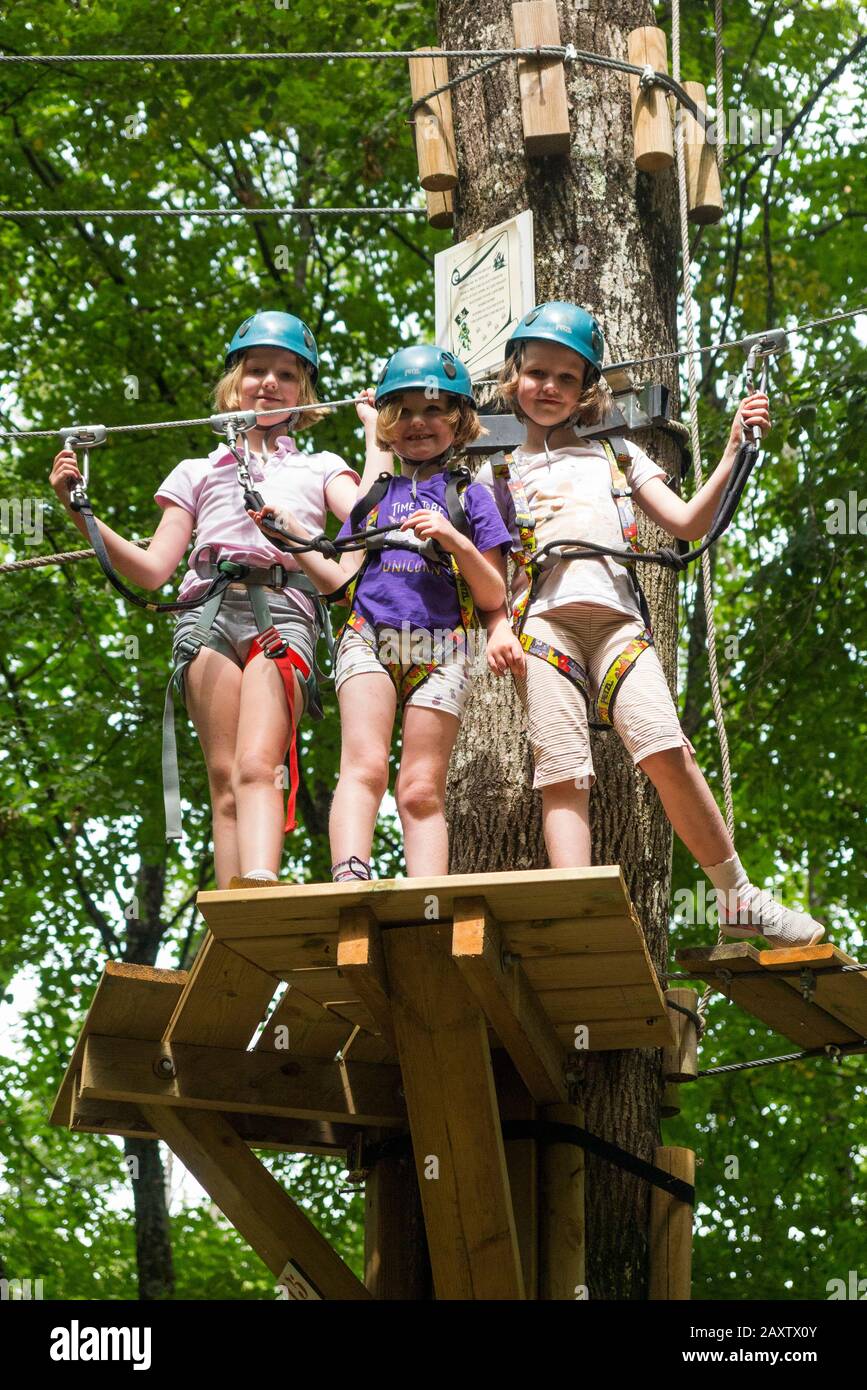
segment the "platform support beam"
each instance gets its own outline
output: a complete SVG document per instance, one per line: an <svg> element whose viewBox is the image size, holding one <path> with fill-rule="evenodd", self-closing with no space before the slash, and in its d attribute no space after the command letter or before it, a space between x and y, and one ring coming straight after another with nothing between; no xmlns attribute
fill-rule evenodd
<svg viewBox="0 0 867 1390"><path fill-rule="evenodd" d="M385 1154L376 1161L365 1183L365 1285L376 1300L423 1301L432 1297L431 1273L419 1187L412 1152L401 1154ZM390 1131L368 1136L373 1140L391 1137Z"/></svg>
<svg viewBox="0 0 867 1390"><path fill-rule="evenodd" d="M585 1209L584 1179L585 1175L585 1152L573 1143L546 1143L540 1147L540 1298L544 1300L573 1301L586 1296ZM539 1114L542 1121L584 1127L583 1109L573 1105L551 1105L543 1108Z"/></svg>
<svg viewBox="0 0 867 1390"><path fill-rule="evenodd" d="M392 1007L437 1298L442 1299L524 1299L524 1285L485 1020L474 998L467 992L450 957L451 924L440 923L383 933Z"/></svg>
<svg viewBox="0 0 867 1390"><path fill-rule="evenodd" d="M691 1296L692 1237L693 1207L655 1186L651 1189L650 1232L650 1280L648 1298L652 1301L688 1300ZM695 1182L695 1155L693 1151L680 1147L657 1147L653 1159L656 1166L691 1185Z"/></svg>
<svg viewBox="0 0 867 1390"><path fill-rule="evenodd" d="M179 1158L275 1276L275 1281L284 1282L292 1299L367 1300L371 1295L221 1114L204 1111L183 1111L163 1105L142 1106L144 1118Z"/></svg>

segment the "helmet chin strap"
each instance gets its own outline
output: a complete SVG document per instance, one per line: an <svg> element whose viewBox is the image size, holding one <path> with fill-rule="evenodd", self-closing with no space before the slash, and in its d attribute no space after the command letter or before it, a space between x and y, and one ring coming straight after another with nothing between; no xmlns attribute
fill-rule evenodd
<svg viewBox="0 0 867 1390"><path fill-rule="evenodd" d="M262 451L261 455L263 463L267 463L270 456L270 442L274 431L289 425L290 428L295 425L300 413L294 409L287 412L284 418L269 425L264 429L262 443Z"/></svg>
<svg viewBox="0 0 867 1390"><path fill-rule="evenodd" d="M444 466L454 454L454 446L450 445L438 455L432 458L419 461L407 459L394 450L395 454L399 461L402 469L407 468L412 468L411 493L413 500L417 500L417 475L419 470L424 467L433 466L440 468Z"/></svg>

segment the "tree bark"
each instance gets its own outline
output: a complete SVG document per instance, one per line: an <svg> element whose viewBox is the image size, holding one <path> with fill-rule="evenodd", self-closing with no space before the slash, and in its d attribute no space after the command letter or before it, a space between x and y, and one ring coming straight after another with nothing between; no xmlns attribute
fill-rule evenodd
<svg viewBox="0 0 867 1390"><path fill-rule="evenodd" d="M610 360L664 353L675 348L677 277L676 183L672 171L653 176L635 173L627 75L577 62L566 67L572 138L570 155L527 160L523 147L516 61L508 61L452 91L460 182L455 192L455 240L461 240L529 208L534 212L536 302L559 298L583 304L601 320ZM546 866L539 797L531 791L531 767L522 712L510 681L481 677L463 723L450 774L449 797L453 873ZM594 736L593 755L597 779L591 798L594 863L621 863L657 969L666 968L672 833L655 791L643 774L634 771L615 733ZM647 1296L648 1184L588 1155L587 1182L588 1289L591 1299L629 1299ZM579 1099L588 1129L651 1161L658 1136L660 1061L657 1050L592 1053L584 1059ZM626 59L628 31L655 21L647 0L558 0L562 43ZM446 48L513 47L510 0L439 0L440 42ZM673 691L676 677L677 584L672 572L648 566L641 575L650 603L659 655ZM679 469L675 447L665 434L643 432L638 442L674 476ZM638 513L641 543L650 548L663 536ZM676 390L676 371L664 362L649 373ZM451 76L467 68L469 61L452 60Z"/></svg>

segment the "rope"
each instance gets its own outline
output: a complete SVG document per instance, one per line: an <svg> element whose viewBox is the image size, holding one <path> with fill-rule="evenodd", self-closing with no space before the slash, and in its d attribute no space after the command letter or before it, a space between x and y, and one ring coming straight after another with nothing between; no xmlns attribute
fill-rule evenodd
<svg viewBox="0 0 867 1390"><path fill-rule="evenodd" d="M724 150L726 134L726 114L724 105L722 28L723 23L722 0L715 0L714 7L715 96L715 151L717 166L721 184L724 170Z"/></svg>
<svg viewBox="0 0 867 1390"><path fill-rule="evenodd" d="M690 277L690 250L687 214L688 210L682 110L678 106L675 111L675 137L682 263L684 311L688 349L687 363L690 434L696 493L703 485L695 355L695 340ZM700 563L706 625L709 672L713 707L720 749L726 824L733 843L735 830L730 755L721 694L718 668L710 551L702 553ZM681 74L680 25L680 0L673 0L672 21L673 76L679 83ZM703 1021L714 987L707 985L697 1005L697 1012ZM724 937L720 923L717 944L723 943Z"/></svg>
<svg viewBox="0 0 867 1390"><path fill-rule="evenodd" d="M55 564L60 565L96 557L96 553L92 548L84 550L61 552L46 556L37 556L24 560L0 564L0 574L4 574L50 566ZM146 548L153 538L149 537L132 542L140 548Z"/></svg>
<svg viewBox="0 0 867 1390"><path fill-rule="evenodd" d="M730 341L680 350L650 358L636 359L615 363L603 368L603 372L609 372L617 368L640 365L687 356L691 353L700 354L742 348L747 340L737 339ZM210 425L211 417L200 417L191 419L151 422L139 424L106 426L106 433L126 433ZM811 321L785 330L789 336L796 336L818 326L843 320L867 313L867 304L854 310L839 312L824 318ZM0 430L0 438L57 438L58 429L42 430ZM320 402L315 405L293 407L294 411L333 408L355 403L356 397L348 397L339 400ZM497 384L498 378L479 378L474 385ZM688 428L679 422L671 421L670 426L683 430ZM275 411L257 411L257 415L279 413ZM280 413L287 413L282 407Z"/></svg>
<svg viewBox="0 0 867 1390"><path fill-rule="evenodd" d="M69 208L59 209L0 209L0 219L8 220L77 217L89 219L106 218L142 217L160 218L169 217L194 218L233 217L270 217L372 215L388 216L397 215L426 216L425 208L408 206L386 207L376 205L353 207L322 207L191 209L124 209L118 208L84 209Z"/></svg>

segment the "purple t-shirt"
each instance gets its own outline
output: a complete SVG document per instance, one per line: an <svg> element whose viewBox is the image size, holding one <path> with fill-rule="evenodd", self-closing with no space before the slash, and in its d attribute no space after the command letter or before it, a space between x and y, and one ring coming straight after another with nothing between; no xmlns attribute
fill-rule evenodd
<svg viewBox="0 0 867 1390"><path fill-rule="evenodd" d="M355 592L355 607L373 624L400 628L404 623L426 630L453 629L460 623L460 611L454 579L444 568L409 550L386 548L372 553ZM413 500L410 477L394 477L379 505L376 526L392 525L396 527L416 510L429 510L448 515L445 498L446 475L442 472L417 483L417 496ZM480 552L498 548L505 552L510 548L510 535L491 496L484 488L470 483L463 492L461 500L465 510L473 543ZM341 526L340 537L351 533L351 517ZM409 529L405 534L411 537L415 534Z"/></svg>

